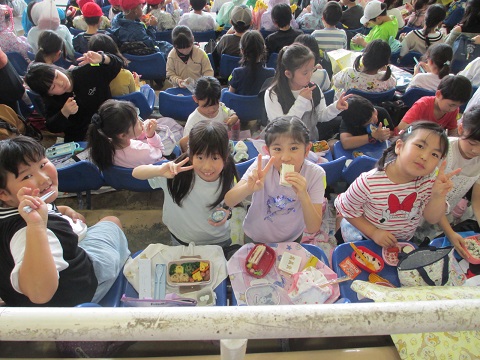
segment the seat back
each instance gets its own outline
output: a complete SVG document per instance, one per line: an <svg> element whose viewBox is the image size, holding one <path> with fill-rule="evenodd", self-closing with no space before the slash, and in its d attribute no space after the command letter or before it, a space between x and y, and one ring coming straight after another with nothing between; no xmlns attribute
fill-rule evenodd
<svg viewBox="0 0 480 360"><path fill-rule="evenodd" d="M255 160L256 158L254 157L252 158L251 158L246 161L239 163L235 164L238 175L240 180L245 173L246 171Z"/></svg>
<svg viewBox="0 0 480 360"><path fill-rule="evenodd" d="M261 118L263 113L264 104L263 99L255 95L250 96L244 95L240 95L230 92L226 88L222 90L221 101L229 108L235 111L241 122L245 123L251 120L256 120Z"/></svg>
<svg viewBox="0 0 480 360"><path fill-rule="evenodd" d="M45 117L45 106L43 100L41 96L35 92L31 91L33 90L26 89L27 96L28 96L38 114L39 114L43 117Z"/></svg>
<svg viewBox="0 0 480 360"><path fill-rule="evenodd" d="M302 247L309 251L310 253L316 257L326 265L330 267L327 255L325 253L322 249L312 244L302 243L301 242Z"/></svg>
<svg viewBox="0 0 480 360"><path fill-rule="evenodd" d="M164 90L164 91L170 94L175 95L191 96L193 94L187 88L173 87L169 88Z"/></svg>
<svg viewBox="0 0 480 360"><path fill-rule="evenodd" d="M434 96L435 92L434 91L420 88L409 88L402 97L402 100L407 107L411 107L416 101L425 96Z"/></svg>
<svg viewBox="0 0 480 360"><path fill-rule="evenodd" d="M265 28L262 28L259 30L264 39L269 35L275 32L275 31L266 30Z"/></svg>
<svg viewBox="0 0 480 360"><path fill-rule="evenodd" d="M79 192L98 189L105 184L104 178L96 165L86 160L82 160L71 165L66 166L57 170L58 174L58 190L64 192Z"/></svg>
<svg viewBox="0 0 480 360"><path fill-rule="evenodd" d="M141 180L137 179L132 176L133 168L126 168L118 166L112 166L103 171L103 176L107 185L111 186L117 190L126 190L140 192L149 192L157 190L152 188L149 184L148 180Z"/></svg>
<svg viewBox="0 0 480 360"><path fill-rule="evenodd" d="M28 64L27 60L19 53L17 52L6 52L6 54L8 58L8 60L12 65L20 77L21 76L25 76L26 72L27 72Z"/></svg>
<svg viewBox="0 0 480 360"><path fill-rule="evenodd" d="M241 57L233 56L225 54L222 54L220 60L219 76L225 79L228 79L234 69L240 66L239 63L241 59Z"/></svg>
<svg viewBox="0 0 480 360"><path fill-rule="evenodd" d="M355 180L361 173L372 170L375 167L377 160L373 158L368 156L363 155L355 158L342 172L342 177L349 185L355 181Z"/></svg>
<svg viewBox="0 0 480 360"><path fill-rule="evenodd" d="M207 42L211 39L215 40L216 39L216 35L215 30L206 30L208 31L203 31L193 32L195 42Z"/></svg>
<svg viewBox="0 0 480 360"><path fill-rule="evenodd" d="M326 104L327 106L333 103L334 101L335 90L333 88L328 90L323 93L325 98Z"/></svg>
<svg viewBox="0 0 480 360"><path fill-rule="evenodd" d="M347 90L346 94L354 94L359 95L371 101L374 105L378 105L382 102L387 101L392 101L394 97L395 92L395 88L392 89L387 91L381 92L370 92L364 91L357 89L351 89Z"/></svg>
<svg viewBox="0 0 480 360"><path fill-rule="evenodd" d="M196 109L198 105L194 101L192 96L181 96L173 95L163 91L159 91L159 112L163 115L161 116L170 117L176 120L185 121L187 120L189 115Z"/></svg>
<svg viewBox="0 0 480 360"><path fill-rule="evenodd" d="M418 52L414 51L409 51L399 62L399 66L404 68L407 67L414 67L416 63L415 61L415 57L418 60L420 60L422 56L422 54Z"/></svg>
<svg viewBox="0 0 480 360"><path fill-rule="evenodd" d="M166 79L166 62L163 54L158 52L153 54L140 56L127 54L122 54L131 62L127 65L129 70L138 74L141 75L143 80L151 80Z"/></svg>
<svg viewBox="0 0 480 360"><path fill-rule="evenodd" d="M153 101L150 105L145 95L140 91L134 92L124 95L113 97L114 99L119 100L130 101L139 109L141 118L146 119L151 115L153 111L153 107L155 100L155 95L153 89L149 88L153 93ZM148 96L148 90L147 93Z"/></svg>
<svg viewBox="0 0 480 360"><path fill-rule="evenodd" d="M73 27L69 27L68 29L69 31L72 35L73 36L80 34L81 32L85 32L83 30L74 28Z"/></svg>
<svg viewBox="0 0 480 360"><path fill-rule="evenodd" d="M172 34L172 30L166 30L162 31L157 31L155 34L155 39L158 41L165 41L171 43L172 43L172 39L171 34Z"/></svg>
<svg viewBox="0 0 480 360"><path fill-rule="evenodd" d="M278 55L278 53L271 53L268 58L267 65L266 63L266 67L276 69L277 65Z"/></svg>
<svg viewBox="0 0 480 360"><path fill-rule="evenodd" d="M335 183L341 179L342 177L342 172L345 166L345 163L347 159L345 156L343 156L339 158L329 162L319 164L319 166L323 168L325 170L326 174L326 181L327 185L331 185Z"/></svg>

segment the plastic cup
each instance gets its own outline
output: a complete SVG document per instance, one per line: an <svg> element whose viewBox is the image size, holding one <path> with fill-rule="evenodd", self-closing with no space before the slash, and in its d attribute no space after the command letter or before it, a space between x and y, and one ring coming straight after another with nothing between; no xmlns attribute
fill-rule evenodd
<svg viewBox="0 0 480 360"><path fill-rule="evenodd" d="M246 353L247 343L247 339L221 339L220 344L221 360L240 360L244 359Z"/></svg>

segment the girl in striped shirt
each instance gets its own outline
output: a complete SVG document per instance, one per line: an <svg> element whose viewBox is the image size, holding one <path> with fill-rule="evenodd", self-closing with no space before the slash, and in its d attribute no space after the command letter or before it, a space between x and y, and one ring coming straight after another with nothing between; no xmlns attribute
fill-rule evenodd
<svg viewBox="0 0 480 360"><path fill-rule="evenodd" d="M445 213L447 207L445 197L452 188L453 184L450 178L458 173L460 168L445 175L444 171L446 163L442 161L448 151L448 139L443 129L435 123L421 121L413 124L404 131L399 137L384 153L377 164L377 168L361 174L351 185L345 193L339 195L335 201L337 211L366 237L383 247L394 247L398 241L410 241L422 217L428 222L433 224L438 222ZM437 167L438 175L434 175Z"/></svg>

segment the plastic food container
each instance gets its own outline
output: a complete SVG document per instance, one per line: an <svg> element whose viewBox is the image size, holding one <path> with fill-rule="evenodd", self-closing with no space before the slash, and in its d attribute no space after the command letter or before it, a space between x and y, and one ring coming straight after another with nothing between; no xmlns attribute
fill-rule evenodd
<svg viewBox="0 0 480 360"><path fill-rule="evenodd" d="M384 266L384 262L382 258L378 255L369 249L365 247L361 246L357 246L358 250L362 252L365 258L375 267L375 271L370 270L364 263L360 258L358 254L354 251L351 256L353 262L358 266L364 270L368 272L373 272L377 273L381 271Z"/></svg>
<svg viewBox="0 0 480 360"><path fill-rule="evenodd" d="M170 286L180 286L203 285L208 285L211 281L212 266L210 260L194 259L181 259L183 260L170 261L167 266L168 271L167 282Z"/></svg>
<svg viewBox="0 0 480 360"><path fill-rule="evenodd" d="M268 283L250 286L247 290L245 294L246 300L247 305L251 306L272 305L278 305L280 302L280 296L275 285Z"/></svg>
<svg viewBox="0 0 480 360"><path fill-rule="evenodd" d="M245 268L248 274L252 276L257 278L261 278L267 275L270 270L275 262L276 254L274 250L270 247L266 245L262 244L256 244L251 250L246 258L245 264Z"/></svg>
<svg viewBox="0 0 480 360"><path fill-rule="evenodd" d="M398 255L401 253L408 253L416 249L415 248L411 243L405 242L398 242L397 247L389 248L383 248L382 251L382 256L386 264L392 266L397 266L399 261Z"/></svg>
<svg viewBox="0 0 480 360"><path fill-rule="evenodd" d="M63 156L69 155L73 155L75 151L80 149L80 145L78 143L72 142L68 142L70 143L65 143L54 145L47 149L46 150L46 156L48 159L52 159Z"/></svg>
<svg viewBox="0 0 480 360"><path fill-rule="evenodd" d="M464 248L468 254L467 261L472 264L480 264L480 235L476 235L465 238L465 244Z"/></svg>

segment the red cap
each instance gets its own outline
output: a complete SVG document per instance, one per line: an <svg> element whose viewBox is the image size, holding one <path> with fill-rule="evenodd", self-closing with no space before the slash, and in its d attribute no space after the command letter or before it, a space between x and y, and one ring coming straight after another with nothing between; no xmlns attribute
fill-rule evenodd
<svg viewBox="0 0 480 360"><path fill-rule="evenodd" d="M83 6L82 11L83 16L88 18L93 17L101 17L103 14L102 9L96 3L92 2L88 2Z"/></svg>
<svg viewBox="0 0 480 360"><path fill-rule="evenodd" d="M121 0L108 0L111 5L114 6L121 6Z"/></svg>
<svg viewBox="0 0 480 360"><path fill-rule="evenodd" d="M139 5L145 3L145 0L121 0L121 6L124 11L132 10L133 9Z"/></svg>
<svg viewBox="0 0 480 360"><path fill-rule="evenodd" d="M146 3L150 5L157 5L163 2L163 0L146 0Z"/></svg>
<svg viewBox="0 0 480 360"><path fill-rule="evenodd" d="M89 2L93 2L93 0L77 0L78 8L79 6L80 10L82 10L84 5Z"/></svg>

